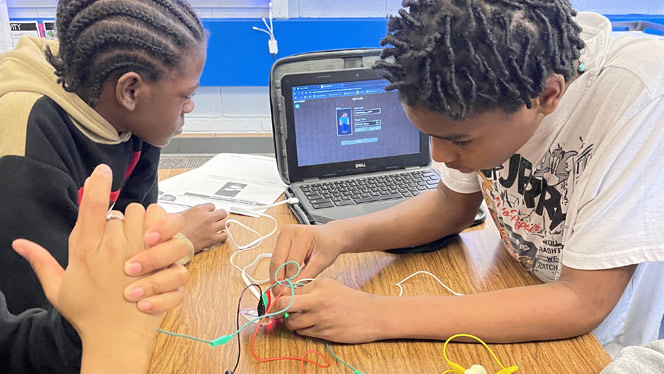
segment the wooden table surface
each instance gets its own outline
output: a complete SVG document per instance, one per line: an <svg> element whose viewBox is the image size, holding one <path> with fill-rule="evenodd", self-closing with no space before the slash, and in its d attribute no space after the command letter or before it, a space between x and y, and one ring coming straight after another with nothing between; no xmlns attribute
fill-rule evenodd
<svg viewBox="0 0 664 374"><path fill-rule="evenodd" d="M497 230L489 218L484 224L461 233L460 238L441 250L426 254L398 255L379 253L345 255L319 276L333 278L348 286L378 295L398 295L399 289L394 285L417 270L425 270L435 274L453 290L468 294L539 283L503 250ZM188 266L191 278L185 289L185 298L181 306L167 313L162 325L163 330L191 335L208 340L234 332L238 298L245 285L238 271L230 266L229 258L234 248L229 242L209 251L198 254ZM489 344L504 365L521 365L520 373L577 373L598 373L611 359L592 333L576 338L558 341L514 344ZM442 356L443 342L402 340L353 345L331 344L331 348L343 360L365 373L441 373L448 368ZM152 347L149 373L224 373L233 367L237 354L236 340L213 348L206 344L186 339L159 334ZM256 340L256 353L261 357L300 356L308 350L314 349L324 353L332 363L328 369L322 369L310 364L303 365L307 373L352 373L349 369L334 359L326 350L323 341L300 337L282 327L270 329L263 327ZM295 361L258 362L250 355L249 344L254 330L251 326L240 333L242 347L239 367L236 373L300 373L300 363ZM456 343L448 346L448 358L467 368L474 364L481 364L492 374L500 369L488 352L479 344ZM418 275L403 284L404 295L451 295L432 278ZM261 247L236 256L236 262L241 266L250 263L258 253L271 252L276 242L277 234L265 240ZM268 233L274 224L268 219L233 216L261 233ZM284 205L267 210L280 224L297 223L289 208ZM269 260L265 260L257 266L253 274L258 278L266 277ZM245 243L254 239L235 226L234 234L239 242ZM178 174L184 169L165 169L160 171L160 180ZM256 307L256 299L248 291L243 300L243 307Z"/></svg>

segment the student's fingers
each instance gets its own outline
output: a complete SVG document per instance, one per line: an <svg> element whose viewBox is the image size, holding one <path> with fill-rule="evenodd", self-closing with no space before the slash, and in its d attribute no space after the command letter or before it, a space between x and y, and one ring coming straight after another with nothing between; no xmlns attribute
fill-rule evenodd
<svg viewBox="0 0 664 374"><path fill-rule="evenodd" d="M144 234L143 225L146 213L145 209L141 204L133 203L125 208L124 229L125 235L130 245L131 249L127 256L131 256L142 251L146 248L144 240Z"/></svg>
<svg viewBox="0 0 664 374"><path fill-rule="evenodd" d="M212 212L216 209L215 208L214 204L210 203L203 203L205 204L200 204L193 207L190 209L199 209L208 212Z"/></svg>
<svg viewBox="0 0 664 374"><path fill-rule="evenodd" d="M146 214L143 228L146 235L160 220L166 216L166 212L163 208L156 204L150 204L146 210Z"/></svg>
<svg viewBox="0 0 664 374"><path fill-rule="evenodd" d="M300 295L298 294L291 298L290 294L279 298L276 303L273 310L270 312L275 313L286 309L285 312L293 313L304 312L309 312L315 310L316 306L319 301L315 295L308 294ZM292 298L292 304L290 303Z"/></svg>
<svg viewBox="0 0 664 374"><path fill-rule="evenodd" d="M135 255L124 263L125 273L130 276L138 276L150 273L150 272L170 266L188 254L189 250L188 244L182 239L176 237L164 243L159 244Z"/></svg>
<svg viewBox="0 0 664 374"><path fill-rule="evenodd" d="M294 331L297 335L314 338L320 338L322 339L323 334L323 330L317 325L315 324L311 326L311 327L299 329L294 329ZM327 338L324 340L332 340L328 338Z"/></svg>
<svg viewBox="0 0 664 374"><path fill-rule="evenodd" d="M225 231L226 227L225 226L226 222L226 218L225 218L215 222L215 223L211 225L211 229L212 229L216 232L218 232Z"/></svg>
<svg viewBox="0 0 664 374"><path fill-rule="evenodd" d="M108 219L104 227L104 231L99 248L103 250L105 256L111 256L111 258L123 260L128 257L128 250L129 244L124 233L124 214L119 211L113 210L108 213L108 215L116 218Z"/></svg>
<svg viewBox="0 0 664 374"><path fill-rule="evenodd" d="M48 251L41 246L33 242L22 239L13 241L12 246L16 252L28 261L39 280L47 298L53 305L58 306L58 297L59 291L62 281L64 270Z"/></svg>
<svg viewBox="0 0 664 374"><path fill-rule="evenodd" d="M145 298L177 290L185 285L189 278L189 272L183 265L173 264L168 268L160 271L134 282L125 288L124 293L125 299L131 302L135 302Z"/></svg>
<svg viewBox="0 0 664 374"><path fill-rule="evenodd" d="M219 243L225 242L228 238L228 233L224 231L222 232L218 232L216 235L216 239L218 242Z"/></svg>
<svg viewBox="0 0 664 374"><path fill-rule="evenodd" d="M100 163L95 169L91 175L84 183L83 194L79 208L78 217L77 221L70 238L70 245L72 239L94 241L86 245L70 246L70 250L80 248L88 249L97 247L104 231L109 204L109 199L112 181L112 170L106 165Z"/></svg>
<svg viewBox="0 0 664 374"><path fill-rule="evenodd" d="M171 239L176 234L181 231L185 223L184 215L179 214L165 214L146 229L144 237L145 243L150 247ZM149 213L156 213L151 204L151 206L147 208ZM146 222L149 220L146 217Z"/></svg>
<svg viewBox="0 0 664 374"><path fill-rule="evenodd" d="M184 294L182 288L177 290L149 297L142 300L137 303L137 308L142 311L149 314L156 314L168 311L168 310L177 306L182 302Z"/></svg>
<svg viewBox="0 0 664 374"><path fill-rule="evenodd" d="M213 218L215 222L221 221L226 219L228 214L227 215L227 211L223 209L217 209L211 213L212 217Z"/></svg>
<svg viewBox="0 0 664 374"><path fill-rule="evenodd" d="M202 251L205 248L211 248L221 244L222 243L228 238L228 236L226 232L214 232L216 233L209 235L210 240L209 242L210 244L205 247L201 248Z"/></svg>
<svg viewBox="0 0 664 374"><path fill-rule="evenodd" d="M289 317L284 319L286 327L290 330L296 330L307 329L312 327L316 325L318 321L315 313L307 312L293 312L289 314Z"/></svg>
<svg viewBox="0 0 664 374"><path fill-rule="evenodd" d="M287 258L290 247L291 238L282 237L280 234L279 236L271 257L269 267L269 272L270 282L272 283L276 281L276 279L284 279L285 275L285 270L281 265L286 262L286 258ZM277 293L280 289L276 285L273 289L273 293Z"/></svg>
<svg viewBox="0 0 664 374"><path fill-rule="evenodd" d="M273 251L269 267L269 273L271 282L275 282L275 271L280 270L276 274L276 278L281 280L286 278L286 267L282 265L291 259L296 255L298 250L296 247L295 235L296 225L285 225L278 236L276 245ZM280 288L276 287L272 289L278 293L279 289Z"/></svg>
<svg viewBox="0 0 664 374"><path fill-rule="evenodd" d="M307 267L307 263L311 260L313 249L315 245L313 237L309 235L296 235L291 245L291 249L286 262L293 262L286 265L285 279L292 278L292 281L296 281L295 277L297 274L297 278L304 278L304 275L309 278L315 277L322 269L316 268L316 262L303 274L304 269Z"/></svg>
<svg viewBox="0 0 664 374"><path fill-rule="evenodd" d="M322 256L313 256L310 258L305 260L305 264L302 268L300 273L294 281L301 279L307 279L314 278L320 274L329 264L324 263Z"/></svg>

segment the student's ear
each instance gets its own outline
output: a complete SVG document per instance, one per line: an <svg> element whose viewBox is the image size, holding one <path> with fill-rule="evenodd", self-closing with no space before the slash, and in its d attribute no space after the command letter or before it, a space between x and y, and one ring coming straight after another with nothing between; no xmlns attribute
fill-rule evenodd
<svg viewBox="0 0 664 374"><path fill-rule="evenodd" d="M147 89L145 82L137 72L127 72L118 78L115 87L115 94L118 104L129 111L134 111L137 105L137 99L143 95L143 91Z"/></svg>
<svg viewBox="0 0 664 374"><path fill-rule="evenodd" d="M566 87L565 79L562 75L553 73L548 76L545 82L545 90L541 95L534 99L534 103L541 114L546 115L553 113L556 109L565 91Z"/></svg>

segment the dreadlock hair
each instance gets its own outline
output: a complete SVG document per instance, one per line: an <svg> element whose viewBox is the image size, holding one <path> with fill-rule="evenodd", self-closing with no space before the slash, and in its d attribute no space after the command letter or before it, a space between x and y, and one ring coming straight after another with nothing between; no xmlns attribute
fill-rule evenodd
<svg viewBox="0 0 664 374"><path fill-rule="evenodd" d="M545 89L545 80L551 72L563 75L567 82L576 76L575 62L579 59L584 43L580 37L581 29L573 19L576 14L568 0L404 0L402 5L410 10L399 9L399 16L389 18L387 36L381 41L381 45L393 45L384 49L375 67L383 70L386 77L391 83L386 89L399 91L400 99L410 106L419 105L441 113L454 120L461 121L469 115L500 109L510 115L524 105L529 108L533 107L531 99L539 96Z"/></svg>
<svg viewBox="0 0 664 374"><path fill-rule="evenodd" d="M129 71L137 72L142 78L152 81L160 79L164 74L182 63L187 51L200 45L205 42L206 36L201 23L191 6L183 0L60 0L57 7L56 26L59 42L59 51L56 56L48 47L46 51L46 58L54 68L60 84L69 92L85 92L88 103L92 108L96 105L105 82L110 78L116 78Z"/></svg>

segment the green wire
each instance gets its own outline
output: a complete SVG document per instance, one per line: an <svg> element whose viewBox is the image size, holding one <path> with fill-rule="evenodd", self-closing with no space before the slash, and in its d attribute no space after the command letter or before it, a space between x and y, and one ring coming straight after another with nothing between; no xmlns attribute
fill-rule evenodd
<svg viewBox="0 0 664 374"><path fill-rule="evenodd" d="M340 358L333 352L329 346L329 345L328 341L325 341L325 346L328 351L332 354L334 358L344 365L348 367L349 369L353 370L354 374L366 374L356 369L344 361Z"/></svg>
<svg viewBox="0 0 664 374"><path fill-rule="evenodd" d="M297 277L301 271L301 266L295 261L288 261L277 268L275 272L275 279L277 279L277 275L281 268L291 263L297 265L297 270L296 274L281 281L277 280L273 285L266 289L265 293L278 284L283 286L285 282L291 293L291 297L289 305L285 308L277 312L270 313L253 319L248 321L232 334L221 336L213 340L206 340L183 334L174 333L159 329L156 331L172 336L181 337L209 344L212 347L225 344L249 325L261 319L275 316L283 313L290 309L294 301L294 290L298 287L305 285L298 282L292 284L291 280Z"/></svg>
<svg viewBox="0 0 664 374"><path fill-rule="evenodd" d="M303 286L306 284L299 282L292 283L291 280L297 277L301 271L301 267L298 262L292 261L288 261L275 270L275 279L277 279L277 274L281 268L291 263L297 265L297 270L296 274L281 281L277 280L274 284L267 288L265 292L261 297L265 299L265 296L269 290L278 284L282 286L286 285L291 290L291 299L289 305L285 308L277 312L270 313L253 319L248 321L232 334L221 336L213 340L206 340L184 334L180 334L158 329L157 331L164 334L172 336L185 338L209 344L212 347L225 344L249 325L261 319L278 315L284 313L291 308L294 301L294 293L295 289ZM328 342L325 340L325 348L331 353L334 358L354 372L354 374L365 374L347 363L337 356L331 349Z"/></svg>

